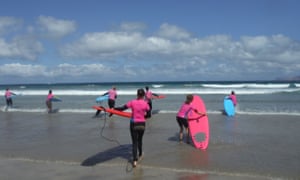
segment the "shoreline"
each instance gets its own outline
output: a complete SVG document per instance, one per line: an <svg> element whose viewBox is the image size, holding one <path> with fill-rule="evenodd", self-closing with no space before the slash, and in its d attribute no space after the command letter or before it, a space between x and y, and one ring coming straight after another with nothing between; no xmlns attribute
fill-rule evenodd
<svg viewBox="0 0 300 180"><path fill-rule="evenodd" d="M210 144L206 151L197 150L192 145L178 142L178 126L175 121L175 113L161 114L156 114L148 120L144 140L144 147L145 157L133 171L130 163L131 155L131 142L128 127L128 119L115 116L106 120L102 117L92 118L92 114L81 114L63 113L49 114L12 112L14 113L0 113L0 134L3 140L0 144L0 179L15 179L21 177L25 179L79 179L86 178L95 179L99 178L126 179L138 178L153 179L159 177L163 179L188 179L192 177L210 179L296 179L300 176L299 168L300 164L300 144L297 140L299 136L298 130L300 124L297 116L283 116L262 115L258 116L244 115L239 115L229 119L224 115L208 114L210 122ZM289 151L281 148L286 147Z"/></svg>

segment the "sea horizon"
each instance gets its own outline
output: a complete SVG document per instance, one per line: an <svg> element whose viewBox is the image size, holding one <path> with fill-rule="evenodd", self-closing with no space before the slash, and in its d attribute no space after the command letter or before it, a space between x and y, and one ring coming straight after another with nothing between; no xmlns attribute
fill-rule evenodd
<svg viewBox="0 0 300 180"><path fill-rule="evenodd" d="M200 81L192 80L182 80L178 81L174 80L151 81L106 81L98 82L94 81L88 82L50 82L44 83L40 82L26 83L0 83L0 86L6 86L31 85L62 85L60 84L67 85L71 85L90 84L102 84L106 85L113 84L131 84L129 83L136 84L145 84L150 83L148 84L159 83L170 83L168 84L177 83L205 83L210 84L215 83L219 84L220 83L225 84L229 84L248 83L262 83L260 84L267 83L300 83L300 79L296 79L294 80L209 80L205 81L205 80Z"/></svg>

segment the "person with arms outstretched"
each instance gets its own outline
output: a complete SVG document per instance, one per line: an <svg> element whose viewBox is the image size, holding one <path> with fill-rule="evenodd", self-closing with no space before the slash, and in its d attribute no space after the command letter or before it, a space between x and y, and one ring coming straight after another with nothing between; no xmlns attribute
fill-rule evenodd
<svg viewBox="0 0 300 180"><path fill-rule="evenodd" d="M115 106L115 101L117 98L117 94L116 87L112 87L112 89L111 89L107 92L102 95L103 96L107 95L109 96L108 99L108 104L109 108L114 108ZM101 111L99 110L97 110L95 116L95 117L98 116ZM112 115L113 114L108 115L111 117Z"/></svg>
<svg viewBox="0 0 300 180"><path fill-rule="evenodd" d="M9 88L7 88L5 94L6 103L7 107L6 108L14 106L13 105L12 96L17 94L14 94L16 93L11 92Z"/></svg>

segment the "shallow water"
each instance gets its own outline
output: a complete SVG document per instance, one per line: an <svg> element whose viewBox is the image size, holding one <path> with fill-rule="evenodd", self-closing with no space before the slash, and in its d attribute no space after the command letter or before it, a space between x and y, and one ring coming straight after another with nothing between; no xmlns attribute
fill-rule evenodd
<svg viewBox="0 0 300 180"><path fill-rule="evenodd" d="M241 114L278 115L296 115L300 116L300 105L299 101L300 97L300 83L296 83L252 82L218 82L158 82L152 83L98 83L91 84L87 83L77 84L51 84L29 85L11 85L10 89L18 95L13 98L14 108L7 110L13 112L46 112L45 100L49 89L53 89L53 94L61 98L63 102L54 102L52 107L58 108L60 113L90 113L94 110L91 107L96 104L95 99L110 89L112 85L117 87L118 97L115 104L119 106L134 98L135 98L137 88L144 88L147 84L153 93L162 94L166 95L165 99L153 100L154 109L160 111L160 113L173 113L177 111L184 100L186 95L190 93L200 95L204 101L207 109L209 113L219 114L223 109L223 100L233 89L236 93L238 102L237 113ZM0 105L0 111L5 111L5 101L3 97L3 101ZM0 85L3 89L3 96L6 85ZM102 105L107 106L107 102L103 102Z"/></svg>
<svg viewBox="0 0 300 180"><path fill-rule="evenodd" d="M209 114L210 126L210 144L206 151L197 150L190 144L178 142L178 126L173 113L154 114L147 124L146 131L144 137L144 150L145 155L138 170L128 173L133 177L157 178L170 179L188 179L192 178L217 179L222 177L226 179L271 179L275 178L292 179L299 179L300 175L300 151L299 132L300 122L297 116L248 115L240 115L230 118L220 114ZM131 142L129 132L129 120L115 116L105 119L104 116L97 118L92 118L93 114L81 114L63 113L49 114L43 113L1 112L0 129L0 158L17 159L27 162L39 163L43 166L44 162L60 162L60 165L70 165L77 164L83 167L110 166L123 169L124 173L130 167L131 153ZM160 172L149 176L148 171ZM176 173L171 176L167 177L171 172Z"/></svg>

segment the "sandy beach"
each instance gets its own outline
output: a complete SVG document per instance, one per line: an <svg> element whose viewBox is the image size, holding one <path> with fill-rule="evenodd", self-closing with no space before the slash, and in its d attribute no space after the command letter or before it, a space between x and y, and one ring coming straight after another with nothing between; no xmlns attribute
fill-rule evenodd
<svg viewBox="0 0 300 180"><path fill-rule="evenodd" d="M0 179L115 179L300 179L300 136L299 132L300 122L298 116L250 115L239 115L229 118L221 114L209 114L210 126L210 144L206 151L197 150L190 144L178 143L178 126L175 120L175 114L169 113L158 113L148 120L144 140L144 157L139 163L137 167L133 169L131 165L131 143L128 126L129 120L116 116L110 118L103 116L96 118L92 118L93 114L81 113L56 113L52 114L40 113L0 112L0 134L1 138L0 145Z"/></svg>

